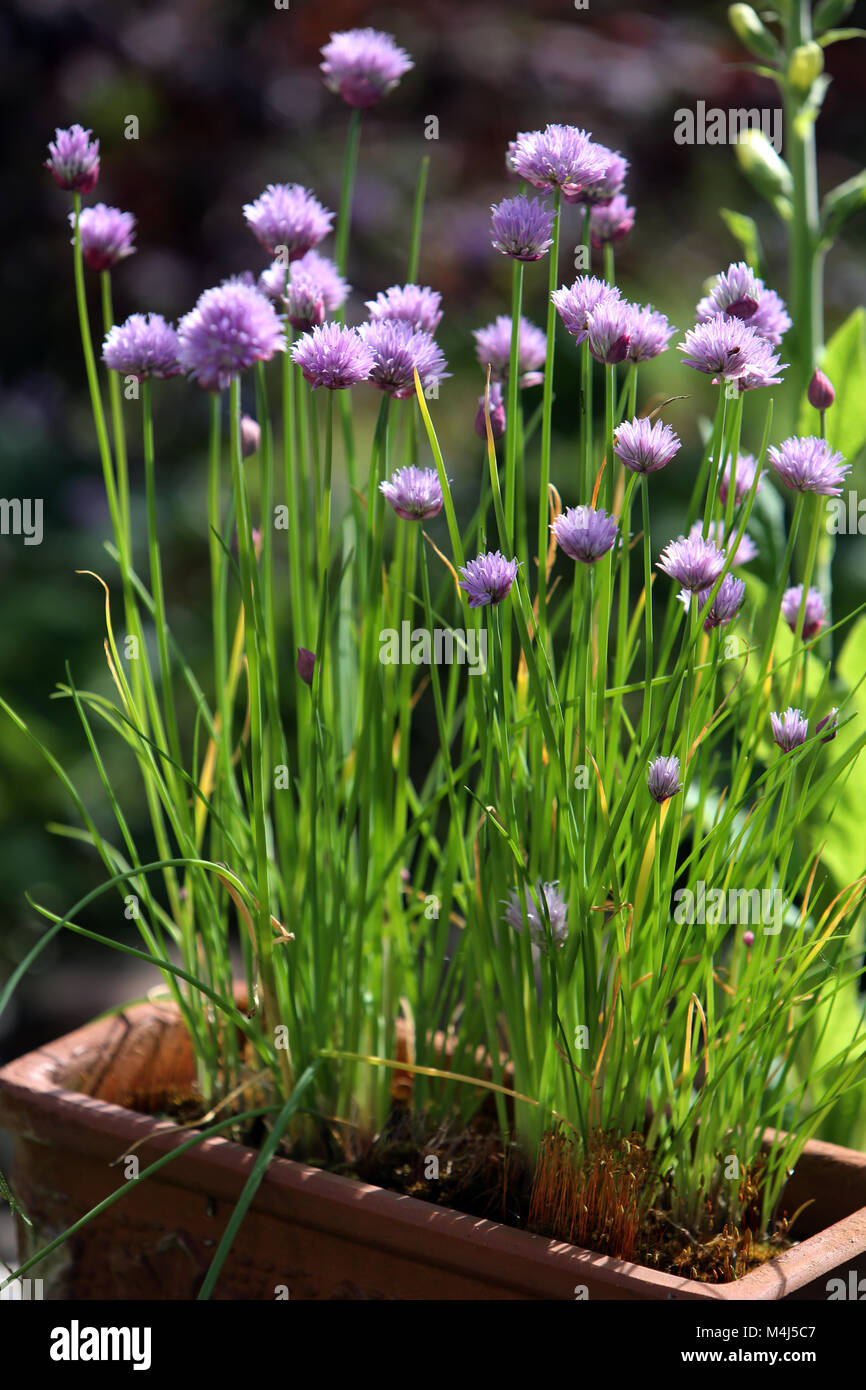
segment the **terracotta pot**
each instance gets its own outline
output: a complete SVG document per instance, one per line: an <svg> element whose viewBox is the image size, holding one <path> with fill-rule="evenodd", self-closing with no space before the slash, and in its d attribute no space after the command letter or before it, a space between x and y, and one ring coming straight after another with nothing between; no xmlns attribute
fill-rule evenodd
<svg viewBox="0 0 866 1390"><path fill-rule="evenodd" d="M226 1262L215 1296L224 1299L445 1299L768 1300L827 1297L828 1279L842 1279L848 1289L866 1272L866 1155L815 1141L809 1144L785 1194L791 1210L810 1197L815 1200L799 1220L802 1242L733 1284L713 1286L636 1266L330 1174L286 1159L273 1160ZM15 1137L13 1184L35 1228L20 1227L22 1256L46 1244L123 1182L123 1157L134 1147L142 1168L184 1141L176 1125L118 1105L118 1098L146 1105L192 1078L192 1058L184 1029L166 1008L138 1004L115 1018L92 1024L8 1065L0 1073L0 1121ZM194 1299L254 1158L254 1150L217 1137L186 1153L133 1189L38 1267L48 1299Z"/></svg>

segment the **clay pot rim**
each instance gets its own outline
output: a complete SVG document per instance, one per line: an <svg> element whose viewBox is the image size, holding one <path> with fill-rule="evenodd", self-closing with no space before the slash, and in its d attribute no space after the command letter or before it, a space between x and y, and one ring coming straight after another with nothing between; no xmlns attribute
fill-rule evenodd
<svg viewBox="0 0 866 1390"><path fill-rule="evenodd" d="M314 1228L346 1235L381 1248L418 1254L419 1237L429 1246L423 1258L444 1268L463 1266L479 1272L496 1267L502 1285L502 1260L519 1261L507 1283L542 1297L561 1297L561 1293L538 1293L539 1286L561 1289L564 1276L578 1285L592 1281L617 1291L613 1296L714 1300L772 1301L838 1268L841 1258L853 1259L866 1248L866 1205L729 1284L713 1285L655 1270L347 1178L282 1156L272 1160L252 1205L285 1218L289 1206L293 1220ZM181 1145L190 1135L176 1124L57 1085L54 1079L61 1067L68 1073L76 1055L102 1047L120 1023L171 1022L165 1007L142 1002L89 1024L7 1064L0 1072L0 1120L14 1130L87 1153L118 1156L133 1142L144 1163ZM179 1157L152 1179L202 1191L201 1171L206 1174L206 1190L233 1200L258 1150L215 1135ZM825 1165L866 1170L866 1155L822 1141L808 1141L803 1157Z"/></svg>

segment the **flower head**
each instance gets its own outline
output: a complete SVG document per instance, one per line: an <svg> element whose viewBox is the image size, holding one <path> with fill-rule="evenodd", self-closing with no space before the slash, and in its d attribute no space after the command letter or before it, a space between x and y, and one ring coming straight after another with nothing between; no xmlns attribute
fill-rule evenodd
<svg viewBox="0 0 866 1390"><path fill-rule="evenodd" d="M602 300L587 317L587 335L591 354L597 361L611 365L619 364L627 357L630 345L631 322L630 307L626 302L617 299L607 298Z"/></svg>
<svg viewBox="0 0 866 1390"><path fill-rule="evenodd" d="M183 369L179 360L179 339L175 330L160 314L133 314L121 325L112 326L105 338L102 357L108 367L124 376L134 376L140 381L146 378L166 378L179 374Z"/></svg>
<svg viewBox="0 0 866 1390"><path fill-rule="evenodd" d="M501 383L491 379L489 394L489 411L491 432L494 439L499 439L504 435L506 427L506 413ZM476 434L483 439L487 437L485 417L485 397L483 393L479 398L479 403L474 426Z"/></svg>
<svg viewBox="0 0 866 1390"><path fill-rule="evenodd" d="M473 608L502 602L509 594L517 574L518 564L517 560L507 560L500 551L478 554L476 559L460 567L461 579L458 584L467 593L469 606Z"/></svg>
<svg viewBox="0 0 866 1390"><path fill-rule="evenodd" d="M285 350L283 326L271 303L256 287L241 280L231 280L202 293L193 309L182 318L178 326L179 358L183 369L189 372L203 389L213 391L225 389L235 377L259 361L269 360L276 352Z"/></svg>
<svg viewBox="0 0 866 1390"><path fill-rule="evenodd" d="M724 568L726 555L710 541L704 539L699 535L682 536L668 544L662 554L657 566L691 593L712 588Z"/></svg>
<svg viewBox="0 0 866 1390"><path fill-rule="evenodd" d="M734 503L738 506L748 494L753 484L758 463L752 454L738 454L734 474ZM719 480L719 495L723 505L727 503L731 479L732 461L728 458ZM761 473L755 493L761 489L761 481L766 474L765 469Z"/></svg>
<svg viewBox="0 0 866 1390"><path fill-rule="evenodd" d="M641 306L629 304L630 336L628 359L634 362L640 362L654 358L667 349L669 339L675 331L664 314L653 309L651 305Z"/></svg>
<svg viewBox="0 0 866 1390"><path fill-rule="evenodd" d="M615 243L625 238L633 228L635 216L635 209L628 205L626 196L619 194L607 202L592 206L590 214L590 238L592 246L599 250L607 243Z"/></svg>
<svg viewBox="0 0 866 1390"><path fill-rule="evenodd" d="M705 616L703 625L705 632L709 633L716 627L727 625L736 617L745 597L745 583L727 573L724 578ZM703 609L710 596L712 585L706 589L699 591L695 600L699 610Z"/></svg>
<svg viewBox="0 0 866 1390"><path fill-rule="evenodd" d="M718 275L712 285L709 294L699 301L696 313L698 322L706 322L720 314L736 318L748 323L750 328L771 343L777 346L791 325L784 303L774 291L766 289L764 283L744 261L729 265L728 270Z"/></svg>
<svg viewBox="0 0 866 1390"><path fill-rule="evenodd" d="M133 242L136 219L133 214L99 203L81 210L79 224L82 253L85 263L94 270L101 271L108 269L122 259L134 253L135 249ZM76 215L74 211L69 214L70 224L75 231Z"/></svg>
<svg viewBox="0 0 866 1390"><path fill-rule="evenodd" d="M398 46L392 35L370 28L360 28L330 34L329 42L320 49L324 60L320 65L327 86L350 106L364 108L372 107L385 95L396 87L403 75L414 67L414 63L406 52Z"/></svg>
<svg viewBox="0 0 866 1390"><path fill-rule="evenodd" d="M661 804L682 790L683 785L680 781L680 760L676 755L668 757L659 756L649 765L648 780L648 786L650 793L654 800Z"/></svg>
<svg viewBox="0 0 866 1390"><path fill-rule="evenodd" d="M312 193L298 184L272 184L252 203L244 205L243 210L246 221L256 238L269 254L277 255L277 248L284 248L289 261L297 260L330 233L334 214L322 206Z"/></svg>
<svg viewBox="0 0 866 1390"><path fill-rule="evenodd" d="M697 306L698 321L703 322L719 314L726 314L745 321L753 316L758 307L761 284L745 261L729 265L729 269L716 277L709 294Z"/></svg>
<svg viewBox="0 0 866 1390"><path fill-rule="evenodd" d="M509 147L507 162L511 171L546 193L559 187L568 199L577 199L591 186L604 178L607 171L609 151L593 142L586 132L573 126L548 124L544 130L520 133Z"/></svg>
<svg viewBox="0 0 866 1390"><path fill-rule="evenodd" d="M56 128L54 141L48 144L49 159L44 162L58 186L65 190L88 194L93 190L99 176L99 140L90 141L91 132L76 124L67 129Z"/></svg>
<svg viewBox="0 0 866 1390"><path fill-rule="evenodd" d="M328 323L307 333L294 344L292 350L293 361L300 366L304 377L315 388L321 386L334 390L348 388L369 378L374 364L373 354L356 330L339 324Z"/></svg>
<svg viewBox="0 0 866 1390"><path fill-rule="evenodd" d="M375 300L365 302L371 321L386 320L403 320L410 323L414 329L433 334L442 319L441 295L429 287L421 287L415 284L407 284L402 286L396 285L378 294Z"/></svg>
<svg viewBox="0 0 866 1390"><path fill-rule="evenodd" d="M586 186L580 195L574 196L566 194L567 201L579 201L592 205L603 206L622 191L629 165L628 161L617 151L612 151L596 141L593 146L605 161L605 171L603 175Z"/></svg>
<svg viewBox="0 0 866 1390"><path fill-rule="evenodd" d="M620 291L606 281L593 276L585 275L580 277L569 287L563 287L552 293L551 299L567 331L573 336L578 344L584 341L587 336L589 315L603 302L620 299Z"/></svg>
<svg viewBox="0 0 866 1390"><path fill-rule="evenodd" d="M820 370L816 368L810 381L807 394L810 405L816 410L824 411L830 408L835 400L835 390L829 378Z"/></svg>
<svg viewBox="0 0 866 1390"><path fill-rule="evenodd" d="M584 505L579 505L559 514L554 520L550 528L560 548L572 559L587 564L594 563L614 547L617 534L617 521L603 510Z"/></svg>
<svg viewBox="0 0 866 1390"><path fill-rule="evenodd" d="M777 383L782 379L773 373L783 370L770 343L742 320L725 314L718 314L685 333L685 340L677 347L686 354L685 363L697 370L717 378L736 381L742 390Z"/></svg>
<svg viewBox="0 0 866 1390"><path fill-rule="evenodd" d="M614 432L614 451L628 469L635 473L646 474L659 470L668 464L681 447L681 442L674 429L658 420L652 424L648 418L636 418L630 422L624 422Z"/></svg>
<svg viewBox="0 0 866 1390"><path fill-rule="evenodd" d="M800 710L789 706L782 717L772 711L770 715L773 739L783 752L788 752L805 742L808 732L808 720Z"/></svg>
<svg viewBox="0 0 866 1390"><path fill-rule="evenodd" d="M438 346L429 333L414 330L409 322L398 320L380 320L359 326L358 335L372 353L373 365L370 375L375 385L396 399L410 398L415 394L414 372L417 370L423 389L436 384L449 374L446 370L447 364Z"/></svg>
<svg viewBox="0 0 866 1390"><path fill-rule="evenodd" d="M826 620L823 597L818 589L811 587L807 591L802 631L802 639L808 640L816 635L824 625ZM781 613L790 630L796 635L798 618L803 596L803 585L799 584L786 590L781 601Z"/></svg>
<svg viewBox="0 0 866 1390"><path fill-rule="evenodd" d="M839 496L844 476L850 471L850 465L845 463L841 454L833 450L825 440L813 436L788 438L778 447L773 446L768 451L768 458L776 474L788 488L802 492L811 492L828 496Z"/></svg>
<svg viewBox="0 0 866 1390"><path fill-rule="evenodd" d="M351 288L330 259L312 249L285 268L278 261L260 277L259 287L276 298L283 298L291 326L300 331L306 331L322 323L326 314L334 312L342 307Z"/></svg>
<svg viewBox="0 0 866 1390"><path fill-rule="evenodd" d="M561 945L568 936L567 904L557 889L557 882L539 882L534 891L525 884L522 891L515 889L510 890L509 898L504 915L506 922L521 935L525 918L531 940L536 946L543 946L548 940L548 920L554 944Z"/></svg>
<svg viewBox="0 0 866 1390"><path fill-rule="evenodd" d="M535 261L541 259L552 244L553 212L538 198L529 199L523 195L505 200L491 207L492 245L503 254L520 261Z"/></svg>
<svg viewBox="0 0 866 1390"><path fill-rule="evenodd" d="M443 506L443 497L438 474L435 469L420 469L414 466L408 466L394 472L390 482L379 483L380 490L398 515L403 519L420 521L437 515Z"/></svg>
<svg viewBox="0 0 866 1390"><path fill-rule="evenodd" d="M501 314L496 320L482 329L473 331L478 359L483 369L490 365L492 377L501 381L507 381L509 371L512 327L511 316ZM543 373L539 371L546 359L546 335L542 330L525 318L521 316L518 333L518 357L519 387L525 387L540 384L543 379Z"/></svg>

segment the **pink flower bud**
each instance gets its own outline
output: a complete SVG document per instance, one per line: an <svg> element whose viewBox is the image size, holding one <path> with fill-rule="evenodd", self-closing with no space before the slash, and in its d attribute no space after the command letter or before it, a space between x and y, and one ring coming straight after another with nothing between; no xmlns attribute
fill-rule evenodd
<svg viewBox="0 0 866 1390"><path fill-rule="evenodd" d="M810 381L807 394L809 402L814 409L821 411L829 409L835 401L835 392L832 384L827 376L816 368Z"/></svg>

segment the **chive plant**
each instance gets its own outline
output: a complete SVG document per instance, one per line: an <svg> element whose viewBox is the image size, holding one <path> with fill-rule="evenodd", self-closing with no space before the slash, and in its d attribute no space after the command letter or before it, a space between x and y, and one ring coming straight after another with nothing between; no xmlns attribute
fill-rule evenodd
<svg viewBox="0 0 866 1390"><path fill-rule="evenodd" d="M561 1128L579 1156L605 1136L644 1136L649 1194L672 1174L676 1219L699 1232L709 1203L717 1223L744 1220L742 1173L760 1172L765 1229L802 1146L865 1078L866 1046L857 996L865 874L823 860L824 832L859 775L863 618L835 623L837 662L818 659L829 618L816 577L820 536L849 466L824 436L825 390L812 427L774 442L773 390L783 381L787 308L744 261L715 277L676 347L716 388L715 417L697 466L681 535L662 544L651 523L656 476L682 449L651 376L676 331L656 307L631 303L616 278L615 246L632 228L624 158L571 125L518 134L506 156L521 190L492 209L492 247L513 261L511 311L474 335L486 381L475 426L486 447L476 511L460 516L437 428L446 364L433 336L443 314L439 293L416 282L428 164L419 173L405 282L381 291L360 327L344 323L353 192L364 108L377 102L413 65L389 36L365 30L335 35L323 51L325 80L352 108L338 220L299 184L271 185L243 214L271 262L260 274L208 288L175 329L154 313L112 323L111 268L134 250L130 215L81 205L99 177L99 144L80 126L56 133L47 167L73 198L73 268L87 382L114 535L107 566L93 565L106 625L104 688L80 690L69 675L57 695L73 702L117 825L110 838L68 775L4 701L3 709L56 767L83 824L67 828L102 859L107 880L62 916L42 906L50 931L71 930L157 965L192 1037L205 1109L264 1084L275 1129L295 1153L346 1151L386 1126L400 1072L431 1127L457 1112L463 1124L491 1090L504 1136L533 1163ZM210 566L212 665L194 671L175 640L161 562L158 495L160 393L180 388L209 400L200 544ZM762 488L791 501L784 558L770 587L748 571L757 549L747 529ZM145 856L110 778L119 743L140 773L157 856ZM554 364L557 386L575 401L567 485L552 485ZM84 924L90 901L118 892L142 940L100 937ZM584 274L562 285L558 253L567 204L582 204ZM133 530L127 466L132 449L144 459L146 532ZM104 341L99 371L86 268L99 271ZM410 756L421 720L435 734L435 757L420 778ZM381 399L369 437L353 416L352 398L373 387ZM527 298L545 296L544 331L522 316ZM863 1139L861 1110L848 1104L849 1141ZM448 539L436 544L425 523L443 513ZM335 230L335 263L316 249Z"/></svg>

